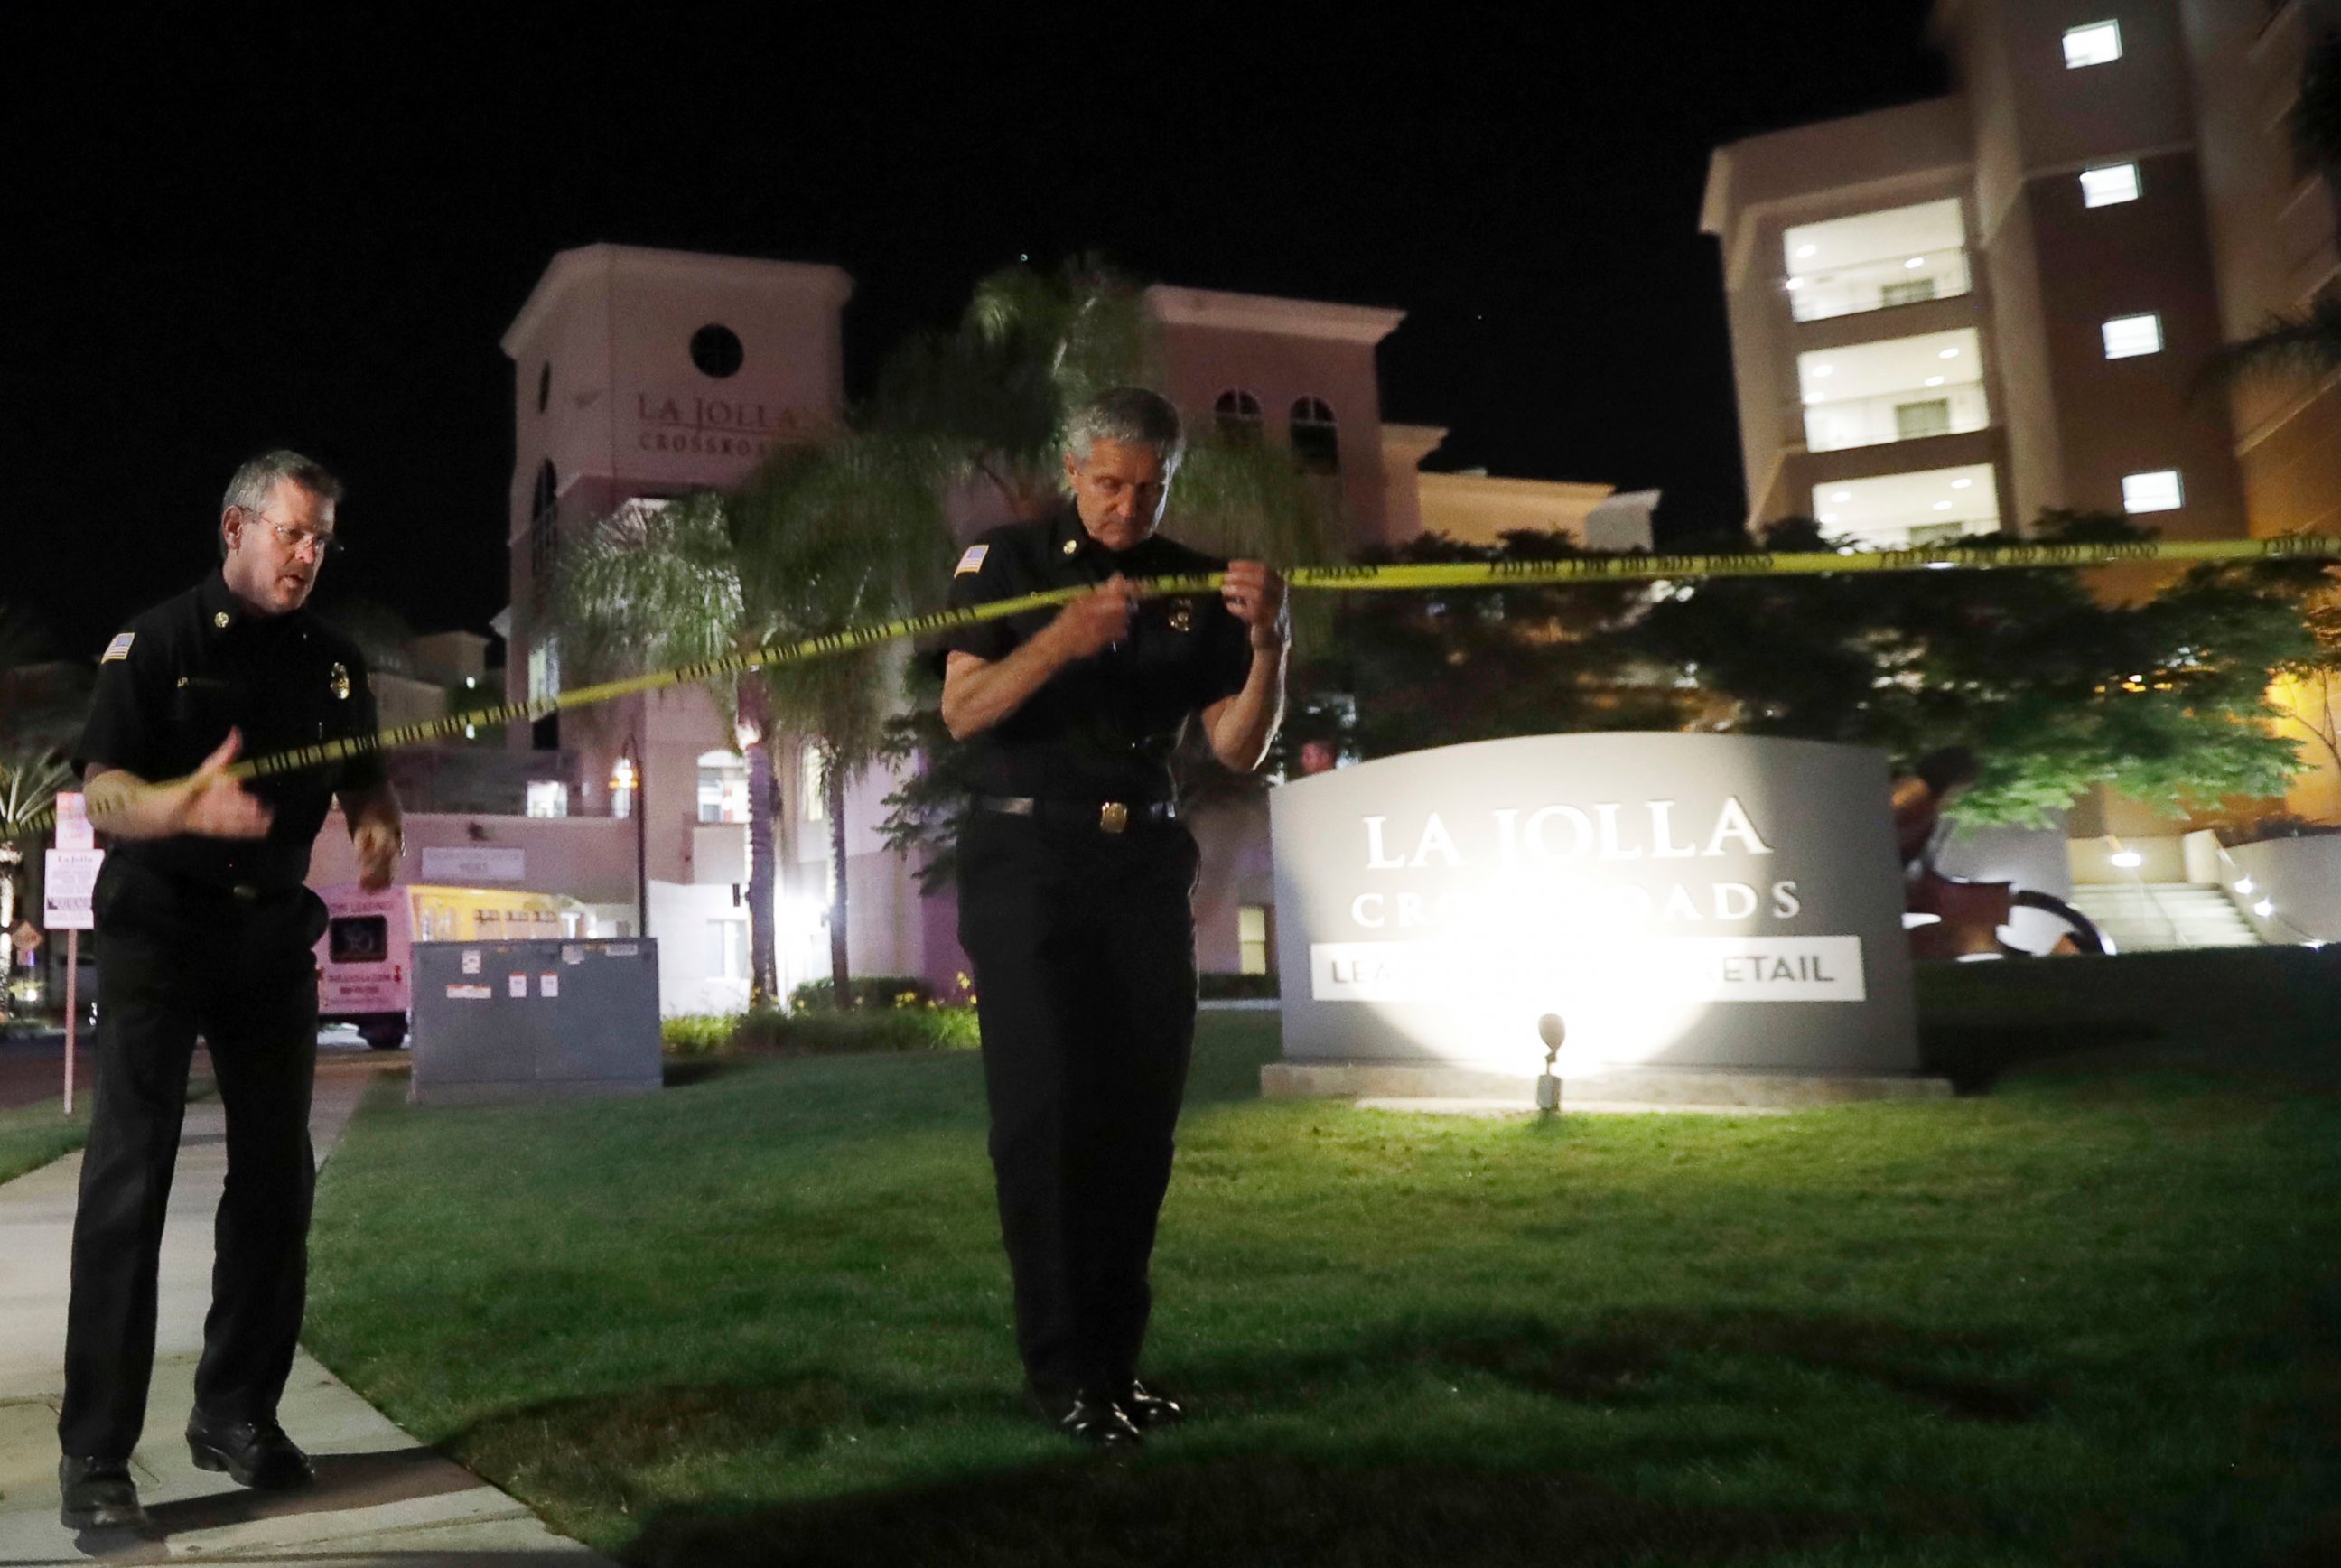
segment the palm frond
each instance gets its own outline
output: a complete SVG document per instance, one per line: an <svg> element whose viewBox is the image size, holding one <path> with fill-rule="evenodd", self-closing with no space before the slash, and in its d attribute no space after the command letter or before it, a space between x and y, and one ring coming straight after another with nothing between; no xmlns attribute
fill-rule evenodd
<svg viewBox="0 0 2341 1568"><path fill-rule="evenodd" d="M722 496L699 492L654 508L632 504L593 525L563 557L554 603L554 621L565 665L584 680L605 678L703 660L735 650L744 632L739 564Z"/></svg>
<svg viewBox="0 0 2341 1568"><path fill-rule="evenodd" d="M2319 299L2307 312L2296 316L2272 316L2254 336L2225 346L2211 360L2204 371L2207 383L2216 385L2289 381L2309 387L2341 370L2341 297Z"/></svg>

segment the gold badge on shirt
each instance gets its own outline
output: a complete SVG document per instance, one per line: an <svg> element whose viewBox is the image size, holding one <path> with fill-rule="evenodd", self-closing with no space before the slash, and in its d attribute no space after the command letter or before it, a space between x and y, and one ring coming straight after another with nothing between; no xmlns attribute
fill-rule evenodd
<svg viewBox="0 0 2341 1568"><path fill-rule="evenodd" d="M1171 630L1181 633L1190 631L1193 622L1192 612L1189 604L1182 601L1174 604L1169 613L1168 623Z"/></svg>
<svg viewBox="0 0 2341 1568"><path fill-rule="evenodd" d="M349 674L344 664L337 662L331 666L328 685L336 699L347 701L351 693L351 684Z"/></svg>

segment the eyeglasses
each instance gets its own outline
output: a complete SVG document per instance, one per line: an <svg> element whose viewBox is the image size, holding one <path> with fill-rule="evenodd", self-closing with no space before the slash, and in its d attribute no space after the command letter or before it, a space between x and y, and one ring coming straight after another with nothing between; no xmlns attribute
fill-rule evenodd
<svg viewBox="0 0 2341 1568"><path fill-rule="evenodd" d="M343 549L344 545L332 533L302 528L275 521L255 512L248 512L244 514L250 519L265 524L277 544L290 552L298 553L305 546L313 558L320 560Z"/></svg>

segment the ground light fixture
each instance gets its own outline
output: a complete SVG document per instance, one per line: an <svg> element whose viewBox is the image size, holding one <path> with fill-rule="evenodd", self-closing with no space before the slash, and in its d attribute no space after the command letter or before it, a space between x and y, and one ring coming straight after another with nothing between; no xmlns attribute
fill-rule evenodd
<svg viewBox="0 0 2341 1568"><path fill-rule="evenodd" d="M1557 1057L1566 1040L1565 1022L1558 1013L1549 1013L1539 1017L1537 1026L1539 1035L1545 1047L1546 1059L1545 1069L1536 1082L1536 1103L1539 1113L1549 1115L1558 1114L1560 1104L1560 1083L1556 1072Z"/></svg>

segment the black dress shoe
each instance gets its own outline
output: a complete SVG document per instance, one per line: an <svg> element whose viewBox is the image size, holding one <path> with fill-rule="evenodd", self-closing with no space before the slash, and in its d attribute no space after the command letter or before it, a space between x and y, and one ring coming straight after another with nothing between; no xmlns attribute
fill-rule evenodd
<svg viewBox="0 0 2341 1568"><path fill-rule="evenodd" d="M259 1491L297 1490L314 1483L314 1474L310 1460L274 1422L212 1422L198 1413L191 1419L186 1433L193 1463L200 1469L224 1473L240 1484Z"/></svg>
<svg viewBox="0 0 2341 1568"><path fill-rule="evenodd" d="M1157 1431L1179 1423L1184 1417L1184 1411L1179 1403L1165 1394L1149 1390L1141 1381L1133 1380L1117 1402L1132 1423L1142 1432Z"/></svg>
<svg viewBox="0 0 2341 1568"><path fill-rule="evenodd" d="M1086 1393L1075 1396L1068 1412L1057 1423L1059 1429L1077 1441L1101 1450L1130 1451L1143 1446L1143 1434L1126 1409L1104 1394Z"/></svg>
<svg viewBox="0 0 2341 1568"><path fill-rule="evenodd" d="M124 1531L152 1534L152 1523L140 1501L125 1459L66 1456L60 1460L59 1481L62 1496L59 1520L65 1529L75 1532Z"/></svg>

